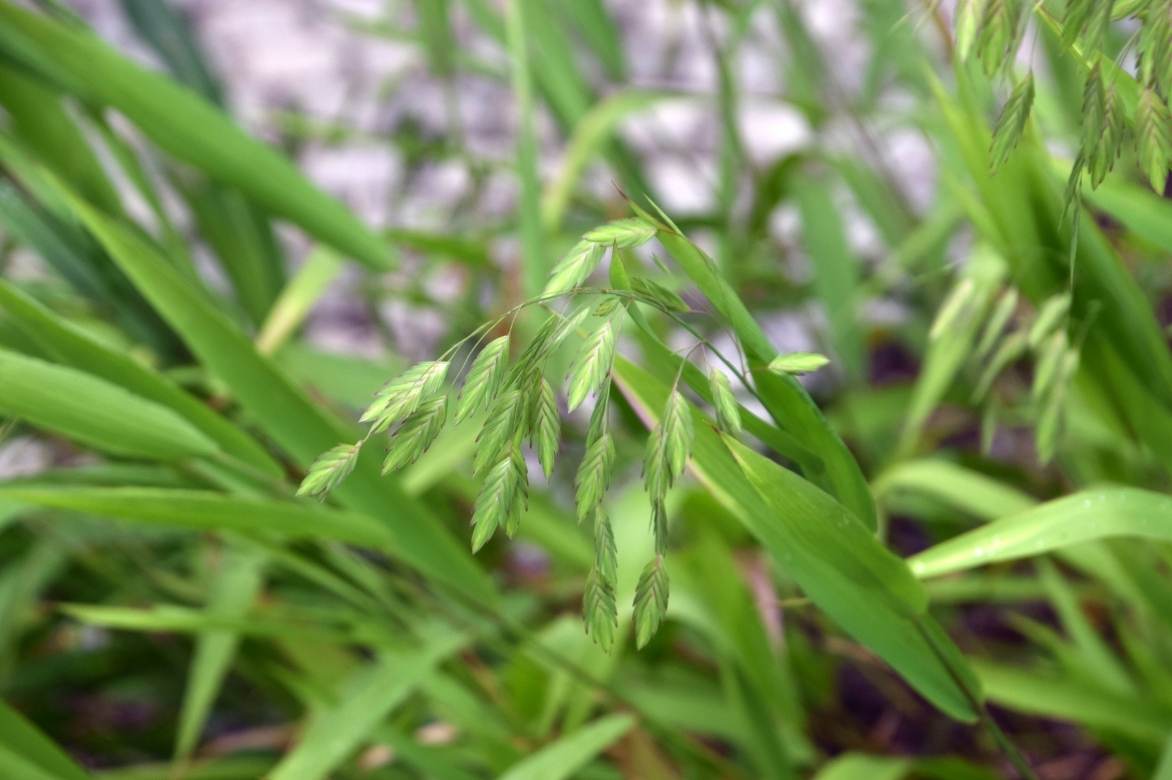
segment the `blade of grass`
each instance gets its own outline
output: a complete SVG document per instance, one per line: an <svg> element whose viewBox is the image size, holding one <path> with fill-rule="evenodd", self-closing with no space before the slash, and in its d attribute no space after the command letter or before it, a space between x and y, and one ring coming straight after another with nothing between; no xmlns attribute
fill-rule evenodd
<svg viewBox="0 0 1172 780"><path fill-rule="evenodd" d="M711 259L672 226L659 224L658 239L713 305L730 327L747 354L752 374L767 410L780 427L793 433L800 443L816 454L821 460L825 470L824 479L833 494L871 528L876 526L874 503L858 464L799 382L791 376L774 374L765 368L777 353L742 301L720 275Z"/></svg>
<svg viewBox="0 0 1172 780"><path fill-rule="evenodd" d="M432 631L419 646L397 651L382 651L372 664L364 665L345 681L336 704L321 708L312 714L298 743L278 764L268 776L273 780L312 780L327 776L371 735L388 714L406 699L424 679L432 674L438 664L455 652L467 641L467 637L445 626L442 631Z"/></svg>
<svg viewBox="0 0 1172 780"><path fill-rule="evenodd" d="M801 178L794 190L802 226L802 242L810 259L813 272L814 289L826 312L831 343L848 380L855 383L861 381L866 371L866 357L860 328L859 271L858 262L847 245L843 226L827 182L821 176L810 174Z"/></svg>
<svg viewBox="0 0 1172 780"><path fill-rule="evenodd" d="M859 519L816 487L731 440L721 440L710 426L697 419L691 469L718 501L728 507L831 619L893 666L905 679L943 711L961 720L974 720L978 715L969 697L953 677L953 669L963 669L965 662L925 611L926 597L903 562L882 547ZM647 424L653 424L667 397L667 388L623 358L615 366L616 381ZM920 628L947 650L949 667ZM752 483L746 473L757 476Z"/></svg>
<svg viewBox="0 0 1172 780"><path fill-rule="evenodd" d="M323 452L343 441L352 440L356 434L313 403L269 360L258 353L249 339L229 322L210 299L194 292L173 269L134 233L77 200L72 201L78 213L132 280L170 323L207 368L228 385L243 407L253 415L259 425L305 469ZM353 473L335 492L342 503L378 519L394 538L390 547L396 555L431 576L480 600L492 598L494 587L469 554L423 505L407 497L393 480L381 478L378 454L367 448L360 457Z"/></svg>
<svg viewBox="0 0 1172 780"><path fill-rule="evenodd" d="M909 562L917 577L931 577L997 562L1035 556L1081 543L1105 538L1128 537L1165 541L1172 541L1172 497L1136 488L1104 487L1079 492L995 521L937 545L911 558Z"/></svg>
<svg viewBox="0 0 1172 780"><path fill-rule="evenodd" d="M193 752L208 719L212 706L233 661L240 638L230 631L211 631L200 635L190 666L176 733L175 756L179 759L187 759ZM255 550L230 550L213 581L207 611L213 615L230 618L242 618L250 609L263 584L264 556Z"/></svg>
<svg viewBox="0 0 1172 780"><path fill-rule="evenodd" d="M33 766L46 777L58 780L85 780L89 775L69 758L63 750L8 704L0 700L0 743L13 755L17 755L23 758L26 766ZM10 777L20 777L25 775L13 774Z"/></svg>
<svg viewBox="0 0 1172 780"><path fill-rule="evenodd" d="M271 308L256 338L256 347L261 354L272 355L283 345L302 323L311 309L342 270L342 260L330 250L319 246L312 251L301 268L284 289Z"/></svg>
<svg viewBox="0 0 1172 780"><path fill-rule="evenodd" d="M519 215L522 251L522 275L526 295L533 296L539 294L545 284L549 270L549 261L545 253L540 207L540 184L537 167L537 141L534 122L534 102L526 26L529 15L526 8L532 0L507 0L505 14L506 37L512 68L512 84L515 95L518 126L516 157L517 174L520 181Z"/></svg>
<svg viewBox="0 0 1172 780"><path fill-rule="evenodd" d="M381 524L366 515L309 504L233 497L209 491L128 487L87 487L8 482L0 484L0 498L38 508L66 510L136 523L197 531L235 531L247 533L271 533L283 538L335 540L377 549L390 550L394 540Z"/></svg>
<svg viewBox="0 0 1172 780"><path fill-rule="evenodd" d="M0 278L0 306L34 342L58 362L103 379L137 395L173 410L230 454L268 475L279 476L283 470L253 438L160 375L127 356L95 340L79 328L64 320L8 282Z"/></svg>
<svg viewBox="0 0 1172 780"><path fill-rule="evenodd" d="M160 147L217 180L233 186L269 210L296 223L312 235L376 269L386 269L392 264L388 246L339 202L321 192L275 151L251 138L203 98L159 74L143 69L121 56L89 32L60 23L7 2L0 3L0 51L52 85L86 101L106 105L119 110Z"/></svg>
<svg viewBox="0 0 1172 780"><path fill-rule="evenodd" d="M542 748L512 767L501 776L501 780L563 780L574 775L582 769L599 753L608 747L632 728L635 722L631 715L617 714L603 717L573 732Z"/></svg>
<svg viewBox="0 0 1172 780"><path fill-rule="evenodd" d="M21 419L107 452L122 455L167 460L214 455L218 450L214 442L172 411L88 374L5 350L0 350L0 415Z"/></svg>

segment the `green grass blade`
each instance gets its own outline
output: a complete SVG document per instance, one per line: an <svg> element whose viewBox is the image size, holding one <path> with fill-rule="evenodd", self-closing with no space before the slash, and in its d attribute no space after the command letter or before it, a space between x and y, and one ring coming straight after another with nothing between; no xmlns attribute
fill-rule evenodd
<svg viewBox="0 0 1172 780"><path fill-rule="evenodd" d="M963 660L925 611L926 597L904 563L883 548L860 520L819 489L741 445L727 445L709 425L697 421L691 468L715 498L731 510L830 618L886 660L926 697L949 715L967 721L978 717L967 694L957 684L953 674L964 666ZM622 390L647 424L654 424L667 396L667 388L623 358L616 361L615 373ZM734 446L739 462L727 447Z"/></svg>
<svg viewBox="0 0 1172 780"><path fill-rule="evenodd" d="M629 731L635 723L631 715L617 714L606 716L575 731L542 748L512 767L501 776L501 780L562 780L573 776L590 762L595 756Z"/></svg>
<svg viewBox="0 0 1172 780"><path fill-rule="evenodd" d="M415 648L399 651L385 651L372 663L354 673L341 690L337 704L319 709L311 717L299 742L267 776L272 780L313 780L327 776L371 735L381 722L431 674L439 663L452 654L466 641L466 637L446 627Z"/></svg>
<svg viewBox="0 0 1172 780"><path fill-rule="evenodd" d="M214 455L218 450L214 442L172 411L91 375L9 351L0 350L0 415L24 420L107 452L121 455L167 460Z"/></svg>
<svg viewBox="0 0 1172 780"><path fill-rule="evenodd" d="M262 322L282 287L284 270L272 230L263 212L237 191L213 182L196 181L188 183L179 182L178 188L185 198L198 225L200 233L207 241L224 271L232 283L236 299L254 324Z"/></svg>
<svg viewBox="0 0 1172 780"><path fill-rule="evenodd" d="M533 0L507 0L505 13L506 35L512 68L512 85L516 96L519 127L517 138L516 165L520 183L519 217L521 237L524 287L527 295L537 295L545 285L550 265L545 253L540 207L540 184L537 167L537 143L534 121L534 100L526 26L528 16L526 8Z"/></svg>
<svg viewBox="0 0 1172 780"><path fill-rule="evenodd" d="M1172 729L1172 712L1149 701L1107 692L1090 685L1054 675L1041 670L978 662L975 667L989 700L1009 709L1044 717L1070 721L1139 740L1153 746L1160 745Z"/></svg>
<svg viewBox="0 0 1172 780"><path fill-rule="evenodd" d="M335 253L323 247L317 247L308 257L303 265L281 293L271 308L256 338L257 350L263 354L272 355L288 340L302 323L314 305L326 291L342 269L342 261Z"/></svg>
<svg viewBox="0 0 1172 780"><path fill-rule="evenodd" d="M75 200L79 215L157 310L176 330L208 370L225 382L261 427L305 469L317 456L339 443L354 439L354 432L314 404L228 320L210 299L195 292L148 244L131 231ZM480 599L491 598L494 588L469 554L423 505L408 498L393 480L380 478L378 453L366 449L351 476L335 491L340 502L380 520L394 537L391 547L395 554L435 578Z"/></svg>
<svg viewBox="0 0 1172 780"><path fill-rule="evenodd" d="M169 408L181 416L229 454L269 475L279 476L283 470L252 437L176 386L167 379L124 354L96 341L79 328L64 320L8 282L0 279L0 306L37 345L58 362L101 378L130 392Z"/></svg>
<svg viewBox="0 0 1172 780"><path fill-rule="evenodd" d="M864 378L866 370L866 356L859 326L861 307L859 288L859 262L850 251L839 215L827 182L820 177L803 176L795 185L795 194L802 224L802 242L810 259L813 275L814 289L826 312L830 339L845 375L851 382L859 382Z"/></svg>
<svg viewBox="0 0 1172 780"><path fill-rule="evenodd" d="M80 487L33 483L0 482L0 499L41 508L65 510L149 525L197 531L232 531L250 533L272 533L284 538L335 540L383 550L389 550L393 540L381 524L366 515L310 504L233 497L207 491L128 487Z"/></svg>
<svg viewBox="0 0 1172 780"><path fill-rule="evenodd" d="M65 110L56 94L8 65L0 65L0 103L7 112L12 133L58 175L70 181L90 200L111 213L122 214L122 204L117 192L80 129Z"/></svg>
<svg viewBox="0 0 1172 780"><path fill-rule="evenodd" d="M9 2L0 3L0 51L56 87L80 98L117 109L164 150L215 179L239 189L267 209L294 222L314 236L374 268L384 269L390 266L389 247L346 208L305 179L283 156L250 137L204 99L161 75L143 69L124 58L92 34L21 8Z"/></svg>
<svg viewBox="0 0 1172 780"><path fill-rule="evenodd" d="M993 522L937 545L911 558L909 562L917 577L931 577L994 563L1039 555L1081 543L1106 538L1129 537L1172 542L1172 497L1137 488L1105 487L1079 492Z"/></svg>
<svg viewBox="0 0 1172 780"><path fill-rule="evenodd" d="M575 191L591 160L599 153L606 150L606 145L622 121L671 97L670 93L639 90L624 90L609 96L594 106L573 126L560 171L547 186L542 198L542 217L545 228L552 233L559 229Z"/></svg>
<svg viewBox="0 0 1172 780"><path fill-rule="evenodd" d="M201 95L211 103L220 106L224 104L221 86L208 64L195 35L181 12L169 3L152 0L120 0L121 7L139 35L158 53L176 79Z"/></svg>
<svg viewBox="0 0 1172 780"><path fill-rule="evenodd" d="M827 486L836 497L870 527L875 527L876 521L873 499L857 462L800 383L791 376L774 374L765 368L777 353L742 301L719 274L713 261L691 242L671 226L661 225L658 238L733 330L748 356L754 379L769 413L782 428L794 434L798 441L819 457L823 464Z"/></svg>
<svg viewBox="0 0 1172 780"><path fill-rule="evenodd" d="M913 766L909 759L881 756L874 756L857 753L850 753L837 758L823 768L814 776L814 780L900 780L910 772Z"/></svg>
<svg viewBox="0 0 1172 780"><path fill-rule="evenodd" d="M183 760L191 755L205 726L213 704L233 661L240 638L230 631L210 631L200 635L190 667L176 734L175 756ZM214 615L230 618L242 618L250 609L263 584L264 556L253 550L231 550L221 564L222 571L218 572L212 584L212 593L206 610Z"/></svg>
<svg viewBox="0 0 1172 780"><path fill-rule="evenodd" d="M0 701L0 747L23 758L27 765L34 767L46 777L58 780L85 780L89 775L74 763L61 748L30 723L7 703ZM21 775L8 775L15 778Z"/></svg>

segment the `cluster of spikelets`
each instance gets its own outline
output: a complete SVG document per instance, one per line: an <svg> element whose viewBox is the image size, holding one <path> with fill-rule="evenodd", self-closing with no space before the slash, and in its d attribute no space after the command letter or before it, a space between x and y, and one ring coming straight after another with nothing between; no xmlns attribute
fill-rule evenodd
<svg viewBox="0 0 1172 780"><path fill-rule="evenodd" d="M473 475L482 481L472 516L471 548L477 552L501 528L511 538L528 503L528 468L523 449L527 443L548 479L558 453L561 430L557 391L546 376L546 362L572 334L582 342L569 371L565 389L567 412L573 412L592 395L596 398L574 484L577 518L593 527L594 562L584 586L583 611L587 631L602 648L612 647L617 627L617 554L613 531L603 503L615 462L615 442L608 428L612 370L624 311L637 302L674 317L689 308L676 293L648 279L632 278L624 290L583 287L610 248L629 250L654 238L658 226L640 217L615 221L586 233L554 269L541 295L480 328L437 360L416 364L381 388L360 419L370 427L361 442L338 445L314 461L297 494L324 497L352 472L362 446L374 435L391 432L382 472L389 473L414 463L435 442L449 417L450 394L445 387L454 352L472 338L479 342L512 320L518 309L569 297L572 302L564 315L552 309L528 345L510 362L512 333L508 332L483 343L465 374L453 415L456 423L477 415L484 416L473 460ZM678 375L656 427L650 432L643 464L643 480L650 499L655 553L638 580L633 606L636 642L641 648L656 632L667 607L669 584L663 558L667 543L666 494L687 466L694 434L693 410L678 388ZM741 412L727 374L714 367L708 374L716 421L723 431L736 436L741 430ZM802 373L820 368L827 360L821 355L796 353L780 356L770 368L779 372Z"/></svg>
<svg viewBox="0 0 1172 780"><path fill-rule="evenodd" d="M984 248L974 253L968 273L961 278L942 304L930 331L930 339L938 342L949 333L963 330L963 323L981 323L964 353L977 378L971 397L973 404L984 404L985 410L982 420L982 446L988 451L1004 398L994 398L995 382L1015 364L1028 356L1034 361L1027 401L1032 418L1037 420L1036 443L1039 460L1045 464L1052 459L1061 433L1070 386L1080 363L1081 348L1094 317L1094 306L1078 325L1071 318L1071 299L1068 293L1059 293L1044 301L1034 311L1021 304L1022 297L1015 287L1002 284L1006 274L1003 260Z"/></svg>
<svg viewBox="0 0 1172 780"><path fill-rule="evenodd" d="M1063 44L1075 53L1087 68L1082 107L1082 130L1079 149L1067 184L1067 210L1079 199L1084 174L1090 174L1092 188L1097 188L1118 158L1128 137L1132 140L1139 165L1154 190L1162 194L1172 153L1172 0L1067 0L1061 21L1030 0L968 0L958 17L958 41L972 40L971 48L962 44L961 52L975 54L991 74L1010 70L1018 50L1032 9L1061 36ZM1005 163L1025 131L1034 96L1033 74L1029 71L1015 86L995 126L990 155L994 171ZM1139 28L1115 61L1101 51L1111 22L1130 18ZM1135 74L1128 74L1117 64L1133 47L1136 54ZM963 32L962 26L973 27L971 39Z"/></svg>

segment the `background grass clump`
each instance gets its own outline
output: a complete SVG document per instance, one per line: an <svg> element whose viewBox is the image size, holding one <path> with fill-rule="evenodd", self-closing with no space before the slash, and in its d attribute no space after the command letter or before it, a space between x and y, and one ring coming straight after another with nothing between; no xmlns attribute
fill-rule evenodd
<svg viewBox="0 0 1172 780"><path fill-rule="evenodd" d="M757 778L1172 778L1172 186L1172 0L734 1L468 0L249 5L255 36L237 42L230 21L244 3L0 1L0 777L15 778ZM276 41L287 57L269 70L247 64Z"/></svg>

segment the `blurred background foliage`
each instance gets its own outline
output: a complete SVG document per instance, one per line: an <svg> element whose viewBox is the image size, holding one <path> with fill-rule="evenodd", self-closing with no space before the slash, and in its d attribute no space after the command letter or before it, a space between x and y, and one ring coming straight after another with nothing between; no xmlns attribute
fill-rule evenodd
<svg viewBox="0 0 1172 780"><path fill-rule="evenodd" d="M1167 197L1169 3L1105 2L1107 21L1068 33L1078 3L748 0L460 0L289 2L0 0L0 562L0 776L16 778L315 778L1004 777L1028 770L1046 778L1172 777L1171 499L1166 498L1172 461L1172 204ZM738 387L751 435L834 496L910 564L988 704L978 725L947 720L903 680L916 675L864 638L887 613L829 611L723 494L707 460L670 496L672 592L665 623L648 647L635 652L628 604L653 543L639 473L650 403L671 379L688 337L665 318L624 336L610 512L618 540L619 640L606 654L583 631L579 605L593 555L590 530L574 522L573 470L584 449L588 409L562 421L562 465L534 485L518 535L468 553L476 427L458 424L403 474L383 479L373 451L326 503L293 497L317 455L358 437L357 416L383 382L541 290L550 270L586 230L632 211L656 203L707 254L749 321L736 321L687 264L690 244L669 232L623 261L685 300L697 328L723 352L824 351L832 365L801 381L827 417L778 414ZM1097 57L1121 106L1119 160L1100 186L1062 194L1088 137L1088 81Z"/></svg>

